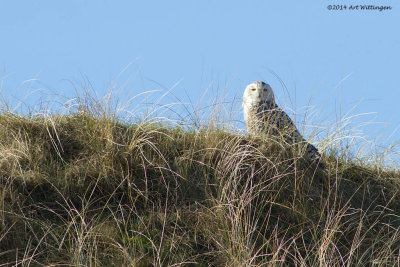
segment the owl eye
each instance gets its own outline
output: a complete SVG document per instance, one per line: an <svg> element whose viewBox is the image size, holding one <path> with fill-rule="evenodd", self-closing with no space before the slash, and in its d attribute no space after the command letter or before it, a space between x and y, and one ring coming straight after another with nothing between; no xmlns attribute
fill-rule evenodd
<svg viewBox="0 0 400 267"><path fill-rule="evenodd" d="M251 91L256 91L256 89L254 88L252 88Z"/></svg>
<svg viewBox="0 0 400 267"><path fill-rule="evenodd" d="M264 89L264 92L267 92L268 90L269 89Z"/></svg>

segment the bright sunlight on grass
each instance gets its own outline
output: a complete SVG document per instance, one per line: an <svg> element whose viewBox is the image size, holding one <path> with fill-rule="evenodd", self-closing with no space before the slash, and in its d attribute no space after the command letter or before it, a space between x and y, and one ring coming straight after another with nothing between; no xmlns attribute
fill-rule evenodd
<svg viewBox="0 0 400 267"><path fill-rule="evenodd" d="M77 99L77 107L64 114L38 115L33 114L21 115L5 109L0 116L0 266L262 266L394 266L400 262L400 220L400 174L396 169L385 167L377 161L373 164L362 164L362 160L346 157L347 147L330 146L342 137L337 133L327 133L327 138L320 143L324 148L324 168L316 167L305 158L301 149L286 146L271 136L271 142L252 139L244 134L218 127L219 105L214 106L211 119L200 126L196 120L187 120L185 124L169 124L150 116L133 123L121 122L116 111L101 102L87 96Z"/></svg>

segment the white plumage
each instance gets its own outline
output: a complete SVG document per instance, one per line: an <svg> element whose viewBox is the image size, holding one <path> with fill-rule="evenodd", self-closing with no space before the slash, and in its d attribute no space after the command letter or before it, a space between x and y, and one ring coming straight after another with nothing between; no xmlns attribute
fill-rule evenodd
<svg viewBox="0 0 400 267"><path fill-rule="evenodd" d="M306 141L297 129L295 125L288 115L276 105L272 88L266 83L257 81L250 84L246 87L243 97L244 117L248 131L251 136L256 136L261 137L271 135L282 135L287 143L292 144L304 143L306 147L306 155L314 162L319 163L321 156L317 149L311 144Z"/></svg>

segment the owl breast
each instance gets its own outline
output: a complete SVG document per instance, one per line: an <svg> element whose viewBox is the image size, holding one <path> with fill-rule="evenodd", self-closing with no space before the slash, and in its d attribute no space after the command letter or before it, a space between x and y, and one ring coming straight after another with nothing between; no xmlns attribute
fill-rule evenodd
<svg viewBox="0 0 400 267"><path fill-rule="evenodd" d="M256 136L260 137L264 135L265 135L265 128L266 130L265 123L265 119L263 115L263 110L261 109L259 104L248 105L244 110L244 115L247 128L248 132L251 136Z"/></svg>

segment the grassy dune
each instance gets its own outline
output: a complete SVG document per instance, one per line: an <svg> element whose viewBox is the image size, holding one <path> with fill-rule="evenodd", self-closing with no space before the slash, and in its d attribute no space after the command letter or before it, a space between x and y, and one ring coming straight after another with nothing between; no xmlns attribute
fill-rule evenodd
<svg viewBox="0 0 400 267"><path fill-rule="evenodd" d="M341 159L334 151L324 153L324 169L317 167L303 157L303 150L298 147L291 147L274 137L262 141L211 127L196 131L147 122L129 125L107 116L81 111L69 114L37 117L33 116L21 116L6 112L0 114L0 266L229 266L394 266L400 263L400 195L400 174L396 171L372 165L362 165Z"/></svg>

